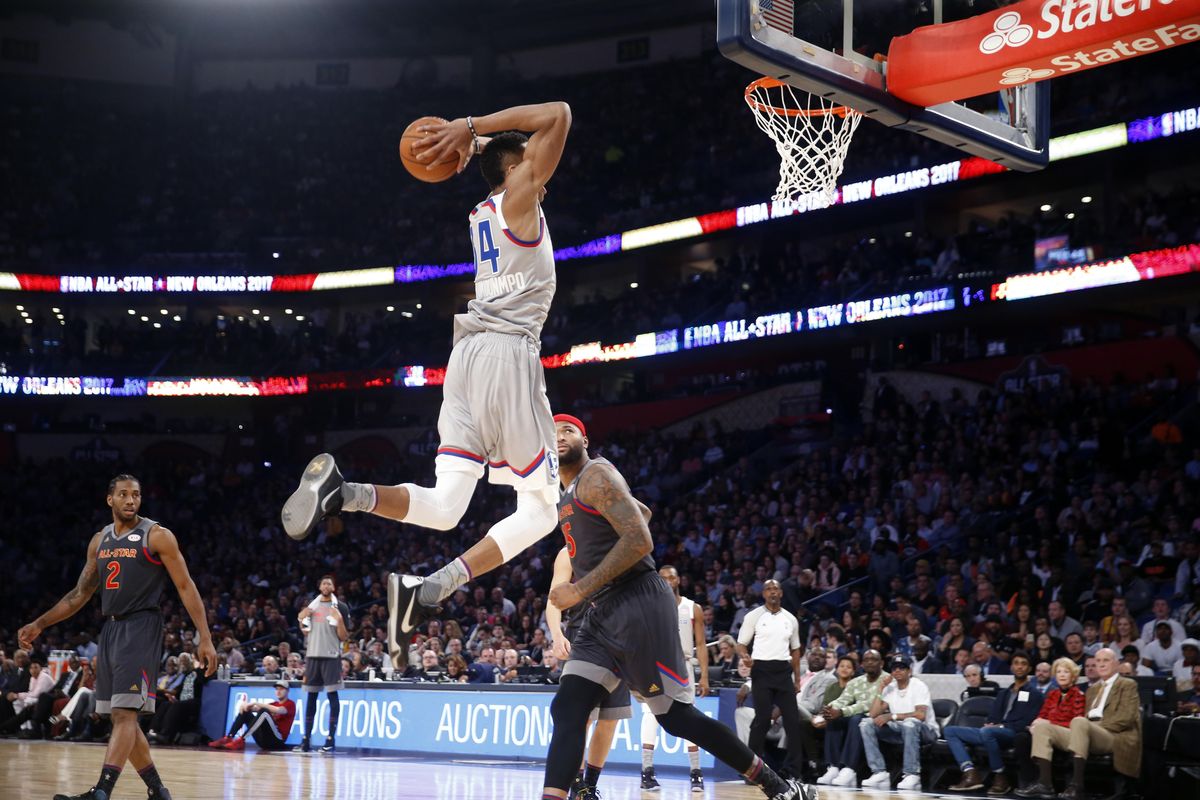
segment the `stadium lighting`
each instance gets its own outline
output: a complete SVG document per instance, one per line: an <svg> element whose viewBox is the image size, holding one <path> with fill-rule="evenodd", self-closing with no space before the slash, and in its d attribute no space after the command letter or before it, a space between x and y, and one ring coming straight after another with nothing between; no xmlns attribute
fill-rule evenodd
<svg viewBox="0 0 1200 800"><path fill-rule="evenodd" d="M638 282L631 282L630 284L630 288L632 289L636 289L640 286Z"/></svg>
<svg viewBox="0 0 1200 800"><path fill-rule="evenodd" d="M155 329L160 329L162 328L162 324L158 322L156 322L152 324Z"/></svg>
<svg viewBox="0 0 1200 800"><path fill-rule="evenodd" d="M387 307L386 305L386 311L389 312L394 312L396 308L392 305L388 305Z"/></svg>
<svg viewBox="0 0 1200 800"><path fill-rule="evenodd" d="M61 308L57 307L53 307L52 309L52 313L58 314L61 312Z"/></svg>
<svg viewBox="0 0 1200 800"><path fill-rule="evenodd" d="M254 308L256 309L252 309L252 314L258 316L256 315L260 315L260 309Z"/></svg>
<svg viewBox="0 0 1200 800"><path fill-rule="evenodd" d="M272 258L277 260L280 256L279 252L273 252L272 254Z"/></svg>
<svg viewBox="0 0 1200 800"><path fill-rule="evenodd" d="M1074 212L1070 212L1065 215L1066 220L1072 220L1075 218L1076 214Z"/></svg>
<svg viewBox="0 0 1200 800"><path fill-rule="evenodd" d="M25 321L26 324L32 324L33 322L31 318L26 317L24 321Z"/></svg>
<svg viewBox="0 0 1200 800"><path fill-rule="evenodd" d="M1052 210L1052 205L1047 203L1040 206L1040 211L1045 212Z"/></svg>
<svg viewBox="0 0 1200 800"><path fill-rule="evenodd" d="M1092 196L1084 196L1081 198L1081 202L1085 204L1091 203L1093 199Z"/></svg>
<svg viewBox="0 0 1200 800"><path fill-rule="evenodd" d="M242 322L246 321L244 315L238 315L237 320L237 321Z"/></svg>
<svg viewBox="0 0 1200 800"><path fill-rule="evenodd" d="M401 312L403 317L408 318L412 318L413 316L412 312L408 311L405 311Z"/></svg>
<svg viewBox="0 0 1200 800"><path fill-rule="evenodd" d="M143 316L140 316L140 321L144 322L148 322L149 321L149 317L145 315L141 315Z"/></svg>
<svg viewBox="0 0 1200 800"><path fill-rule="evenodd" d="M872 237L867 241L871 244L876 244L877 241L875 237Z"/></svg>
<svg viewBox="0 0 1200 800"><path fill-rule="evenodd" d="M419 310L423 308L423 306L421 303L417 303L415 307Z"/></svg>
<svg viewBox="0 0 1200 800"><path fill-rule="evenodd" d="M136 311L132 308L127 310L128 315L135 315Z"/></svg>
<svg viewBox="0 0 1200 800"><path fill-rule="evenodd" d="M164 316L168 315L169 311L165 308L161 308L160 310L160 314Z"/></svg>
<svg viewBox="0 0 1200 800"><path fill-rule="evenodd" d="M265 322L269 322L270 320L270 316L268 315L263 315L261 319Z"/></svg>
<svg viewBox="0 0 1200 800"><path fill-rule="evenodd" d="M181 316L179 315L174 315L172 318L174 322L181 322Z"/></svg>
<svg viewBox="0 0 1200 800"><path fill-rule="evenodd" d="M25 311L22 310L19 315L23 318L27 318L29 317L29 313Z"/></svg>
<svg viewBox="0 0 1200 800"><path fill-rule="evenodd" d="M288 316L293 314L293 309L289 308L285 308L285 312Z"/></svg>
<svg viewBox="0 0 1200 800"><path fill-rule="evenodd" d="M20 311L24 311L26 308L22 305L16 305L16 310Z"/></svg>
<svg viewBox="0 0 1200 800"><path fill-rule="evenodd" d="M304 321L305 318L304 315L296 315L295 319L297 320L295 321Z"/></svg>
<svg viewBox="0 0 1200 800"><path fill-rule="evenodd" d="M905 238L912 238L914 232L910 231L905 231L905 235L904 233Z"/></svg>

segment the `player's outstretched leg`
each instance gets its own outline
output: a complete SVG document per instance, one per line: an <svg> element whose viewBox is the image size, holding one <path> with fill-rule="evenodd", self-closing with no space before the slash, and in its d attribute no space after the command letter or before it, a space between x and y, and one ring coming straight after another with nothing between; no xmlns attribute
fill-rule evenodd
<svg viewBox="0 0 1200 800"><path fill-rule="evenodd" d="M675 736L691 741L740 773L748 780L761 788L765 795L773 800L817 800L817 793L814 787L807 787L794 779L784 780L739 740L734 732L721 723L702 714L692 705L685 702L673 701L666 712L656 716L663 729Z"/></svg>

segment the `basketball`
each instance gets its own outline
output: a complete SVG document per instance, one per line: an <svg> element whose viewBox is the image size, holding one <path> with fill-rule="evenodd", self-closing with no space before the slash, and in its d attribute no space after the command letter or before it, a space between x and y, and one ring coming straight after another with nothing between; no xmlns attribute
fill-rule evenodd
<svg viewBox="0 0 1200 800"><path fill-rule="evenodd" d="M445 119L432 116L424 116L417 119L407 126L402 135L399 146L400 157L404 166L412 176L424 182L435 183L445 181L457 173L458 157L453 155L446 159L432 164L427 164L417 160L412 146L427 135L417 131L422 125L445 123Z"/></svg>

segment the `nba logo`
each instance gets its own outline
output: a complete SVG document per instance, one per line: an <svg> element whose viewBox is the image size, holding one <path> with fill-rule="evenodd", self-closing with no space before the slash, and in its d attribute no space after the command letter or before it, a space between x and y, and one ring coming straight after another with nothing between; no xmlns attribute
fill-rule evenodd
<svg viewBox="0 0 1200 800"><path fill-rule="evenodd" d="M546 452L546 461L549 471L549 475L551 483L557 483L559 479L559 460L555 448L548 448Z"/></svg>

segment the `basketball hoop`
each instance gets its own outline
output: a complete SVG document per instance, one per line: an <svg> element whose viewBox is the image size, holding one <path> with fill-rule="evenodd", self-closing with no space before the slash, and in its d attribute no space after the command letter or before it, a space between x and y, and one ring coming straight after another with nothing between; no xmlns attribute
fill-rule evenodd
<svg viewBox="0 0 1200 800"><path fill-rule="evenodd" d="M775 78L763 77L749 84L745 92L745 100L753 112L757 124L774 142L781 159L780 178L773 201L796 201L804 194L817 193L830 203L835 199L837 182L842 172L849 145L862 116L858 111L829 102L819 96L799 91Z"/></svg>

